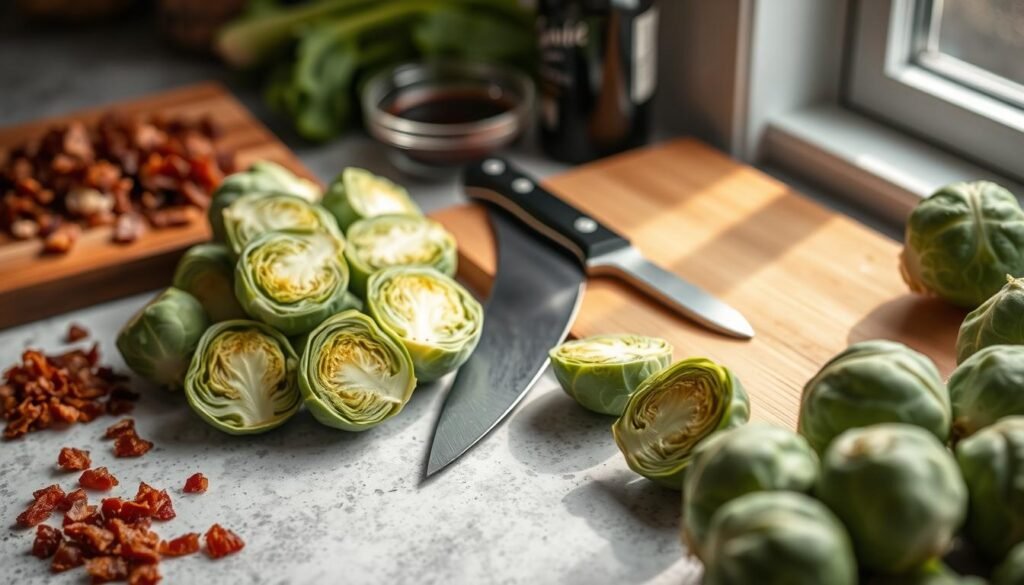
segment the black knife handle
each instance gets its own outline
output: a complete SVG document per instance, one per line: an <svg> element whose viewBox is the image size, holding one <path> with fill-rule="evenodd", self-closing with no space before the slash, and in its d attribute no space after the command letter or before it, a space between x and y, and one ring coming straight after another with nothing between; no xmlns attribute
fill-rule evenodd
<svg viewBox="0 0 1024 585"><path fill-rule="evenodd" d="M535 179L526 175L506 160L495 157L490 157L465 167L463 180L466 192L470 198L489 202L502 207L532 228L573 252L585 263L589 260L628 246L629 242L624 237L542 188Z"/></svg>

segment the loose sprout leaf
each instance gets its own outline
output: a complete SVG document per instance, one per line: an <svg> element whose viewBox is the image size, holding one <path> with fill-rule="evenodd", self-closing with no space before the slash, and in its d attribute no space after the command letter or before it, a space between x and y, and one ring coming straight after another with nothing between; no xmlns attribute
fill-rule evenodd
<svg viewBox="0 0 1024 585"><path fill-rule="evenodd" d="M367 303L370 313L385 330L400 340L411 356L417 378L424 381L435 380L456 369L469 358L480 339L483 321L483 308L467 290L452 279L429 267L410 267L396 266L379 271L370 277L367 295Z"/></svg>
<svg viewBox="0 0 1024 585"><path fill-rule="evenodd" d="M266 325L251 321L238 320L223 322L212 327L205 333L191 365L186 381L186 394L192 408L214 427L231 434L242 434L262 432L280 425L293 415L300 407L300 396L295 382L297 358L286 338Z"/></svg>
<svg viewBox="0 0 1024 585"><path fill-rule="evenodd" d="M224 224L227 241L234 254L239 255L249 243L267 232L282 230L298 230L321 231L334 237L343 244L344 239L333 217L323 208L296 196L284 194L270 194L256 193L241 196L223 211Z"/></svg>
<svg viewBox="0 0 1024 585"><path fill-rule="evenodd" d="M422 217L415 216L385 215L355 222L348 230L348 243L345 249L345 255L351 269L352 287L356 294L365 296L367 282L370 276L379 269L395 266L430 266L447 276L454 276L457 268L457 249L454 237L435 221Z"/></svg>

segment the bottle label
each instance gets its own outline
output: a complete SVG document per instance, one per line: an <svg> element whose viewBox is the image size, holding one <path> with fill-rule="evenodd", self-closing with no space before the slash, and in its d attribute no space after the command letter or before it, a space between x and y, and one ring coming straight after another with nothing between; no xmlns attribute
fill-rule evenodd
<svg viewBox="0 0 1024 585"><path fill-rule="evenodd" d="M657 40L658 12L657 7L652 7L647 11L636 17L633 23L633 64L632 71L633 75L631 96L633 103L640 104L646 102L653 96L657 83Z"/></svg>

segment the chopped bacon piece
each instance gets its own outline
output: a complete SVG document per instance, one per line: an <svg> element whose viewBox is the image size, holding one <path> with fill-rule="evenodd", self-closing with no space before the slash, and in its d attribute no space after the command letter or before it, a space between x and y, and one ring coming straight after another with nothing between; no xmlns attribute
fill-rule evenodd
<svg viewBox="0 0 1024 585"><path fill-rule="evenodd" d="M78 546L67 541L61 541L53 558L51 565L52 572L62 572L82 565L85 561L82 549Z"/></svg>
<svg viewBox="0 0 1024 585"><path fill-rule="evenodd" d="M187 533L169 541L161 541L159 547L159 551L162 555L174 557L189 555L199 551L200 547L199 537L199 533Z"/></svg>
<svg viewBox="0 0 1024 585"><path fill-rule="evenodd" d="M104 583L114 581L122 581L128 578L129 572L128 564L123 558L114 556L98 556L87 561L86 566L87 573L91 576L93 584Z"/></svg>
<svg viewBox="0 0 1024 585"><path fill-rule="evenodd" d="M61 449L58 458L58 466L65 470L72 471L81 471L87 469L91 466L91 460L88 451L78 449L71 447L65 447Z"/></svg>
<svg viewBox="0 0 1024 585"><path fill-rule="evenodd" d="M144 482L140 482L139 488L135 497L135 502L146 504L149 508L151 517L157 520L165 521L174 518L176 514L173 508L172 501L166 490L157 490Z"/></svg>
<svg viewBox="0 0 1024 585"><path fill-rule="evenodd" d="M36 536L33 542L31 554L41 559L45 559L54 555L63 540L63 537L60 530L45 524L41 524L37 526Z"/></svg>
<svg viewBox="0 0 1024 585"><path fill-rule="evenodd" d="M43 489L37 491L33 493L34 500L16 519L18 525L22 527L30 527L38 525L48 519L52 512L63 499L65 495L63 491L60 487L55 484Z"/></svg>
<svg viewBox="0 0 1024 585"><path fill-rule="evenodd" d="M105 432L103 438L106 439L115 439L127 433L135 434L134 424L134 420L130 418L125 418L108 427Z"/></svg>
<svg viewBox="0 0 1024 585"><path fill-rule="evenodd" d="M65 341L68 343L73 343L89 337L90 333L86 328L76 323L72 323L69 328L66 334Z"/></svg>
<svg viewBox="0 0 1024 585"><path fill-rule="evenodd" d="M128 578L129 585L155 585L160 582L162 578L160 573L156 564L142 564L137 565L132 568Z"/></svg>
<svg viewBox="0 0 1024 585"><path fill-rule="evenodd" d="M230 530L222 527L218 524L213 524L209 530L205 533L206 548L209 556L216 559L238 552L244 548L244 541L236 534Z"/></svg>
<svg viewBox="0 0 1024 585"><path fill-rule="evenodd" d="M81 499L74 502L71 507L65 514L63 521L64 527L76 523L90 523L95 524L100 522L101 518L96 505L88 505L86 499Z"/></svg>
<svg viewBox="0 0 1024 585"><path fill-rule="evenodd" d="M111 547L114 542L115 538L113 533L106 529L92 524L84 523L74 523L64 527L64 532L65 536L83 546L85 550L93 554L101 554Z"/></svg>
<svg viewBox="0 0 1024 585"><path fill-rule="evenodd" d="M76 502L87 500L87 495L84 489L80 488L76 488L75 490L67 493L57 507L59 509L66 512L72 508Z"/></svg>
<svg viewBox="0 0 1024 585"><path fill-rule="evenodd" d="M208 479L201 473L195 473L186 480L183 491L187 493L203 493L207 491L208 487Z"/></svg>
<svg viewBox="0 0 1024 585"><path fill-rule="evenodd" d="M153 447L153 443L141 438L133 431L122 434L115 439L114 450L115 457L138 457L146 453Z"/></svg>
<svg viewBox="0 0 1024 585"><path fill-rule="evenodd" d="M83 472L79 479L79 484L86 489L91 489L101 491L105 491L109 490L118 484L118 480L114 476L110 474L106 467L100 467L93 469L89 469Z"/></svg>

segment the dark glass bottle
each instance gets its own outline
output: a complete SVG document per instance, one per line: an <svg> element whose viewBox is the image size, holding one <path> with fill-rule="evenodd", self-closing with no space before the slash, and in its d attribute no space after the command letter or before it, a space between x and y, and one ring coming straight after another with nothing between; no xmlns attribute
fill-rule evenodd
<svg viewBox="0 0 1024 585"><path fill-rule="evenodd" d="M537 25L541 58L539 98L540 134L544 150L554 159L575 163L587 161L644 144L649 137L653 96L657 85L657 9L654 0L539 0Z"/></svg>

